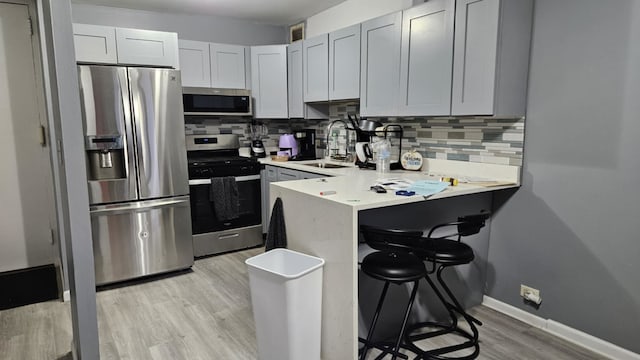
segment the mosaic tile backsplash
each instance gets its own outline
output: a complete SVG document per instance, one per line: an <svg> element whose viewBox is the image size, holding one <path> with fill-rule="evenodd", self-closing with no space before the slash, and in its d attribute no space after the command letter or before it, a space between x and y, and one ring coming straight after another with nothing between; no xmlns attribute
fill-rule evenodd
<svg viewBox="0 0 640 360"><path fill-rule="evenodd" d="M442 159L522 166L522 162L525 118L506 119L500 118L466 117L459 118L449 117L425 118L420 117L410 118L389 118L372 118L384 124L401 124L403 129L402 152L414 149L420 152L423 157ZM329 119L323 120L286 119L282 120L258 120L268 127L268 135L262 139L266 147L277 147L279 136L289 132L293 129L310 128L316 129L318 156L324 155L326 133L329 122L340 119L347 120L347 114L359 114L359 103L339 103L330 105ZM248 147L251 139L249 127L252 119L227 117L214 118L190 117L185 117L186 134L205 134L232 133L240 135L241 144ZM391 137L391 141L397 157L398 140ZM353 141L347 151L353 153ZM335 124L334 128L342 125Z"/></svg>

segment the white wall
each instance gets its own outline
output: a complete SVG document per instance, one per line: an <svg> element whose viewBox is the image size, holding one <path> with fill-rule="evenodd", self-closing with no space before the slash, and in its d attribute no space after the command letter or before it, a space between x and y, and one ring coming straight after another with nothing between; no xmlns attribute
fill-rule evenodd
<svg viewBox="0 0 640 360"><path fill-rule="evenodd" d="M3 173L0 177L0 255L0 272L10 271L54 263L54 246L50 243L52 224L55 220L52 193L50 186L51 178L48 173L49 163L49 149L39 145L36 130L40 124L40 112L42 102L38 95L38 88L35 71L36 65L30 36L24 25L30 14L27 5L0 3L0 40L0 111L0 161Z"/></svg>
<svg viewBox="0 0 640 360"><path fill-rule="evenodd" d="M179 14L175 14L90 5L73 3L71 8L74 23L81 23L163 31L177 32L180 39L196 40L241 45L258 45L281 44L285 43L287 38L287 29L282 26L267 25L257 24L247 21L224 17Z"/></svg>
<svg viewBox="0 0 640 360"><path fill-rule="evenodd" d="M342 3L310 17L306 21L305 38L309 38L318 35L329 32L355 24L380 16L408 8L412 6L414 2L413 0L348 0Z"/></svg>

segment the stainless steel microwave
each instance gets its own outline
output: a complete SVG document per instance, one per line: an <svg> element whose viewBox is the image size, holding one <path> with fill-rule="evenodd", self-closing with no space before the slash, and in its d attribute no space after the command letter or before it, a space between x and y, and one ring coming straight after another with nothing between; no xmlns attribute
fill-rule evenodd
<svg viewBox="0 0 640 360"><path fill-rule="evenodd" d="M252 116L252 106L251 91L244 89L225 89L211 88L183 87L183 97L184 115L235 116Z"/></svg>

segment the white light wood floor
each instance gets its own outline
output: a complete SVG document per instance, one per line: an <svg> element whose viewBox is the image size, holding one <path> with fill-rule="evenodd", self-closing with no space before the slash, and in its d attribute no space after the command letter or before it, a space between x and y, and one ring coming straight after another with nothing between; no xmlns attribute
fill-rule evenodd
<svg viewBox="0 0 640 360"><path fill-rule="evenodd" d="M98 292L97 299L101 359L162 360L222 359L226 360L257 359L257 353L247 274L244 260L263 251L261 248L243 251L197 260L192 270L152 281L141 281L125 287L115 287ZM70 353L72 334L68 303L53 301L0 311L0 360L72 360ZM485 323L479 330L482 341L480 359L555 359L605 359L597 355L482 306L472 309L472 314Z"/></svg>

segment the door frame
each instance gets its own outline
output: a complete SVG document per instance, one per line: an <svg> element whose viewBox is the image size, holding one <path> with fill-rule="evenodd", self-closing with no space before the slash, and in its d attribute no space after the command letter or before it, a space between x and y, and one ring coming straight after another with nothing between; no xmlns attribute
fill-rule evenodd
<svg viewBox="0 0 640 360"><path fill-rule="evenodd" d="M28 15L31 20L31 47L33 56L34 74L36 92L35 93L38 118L38 122L44 129L45 147L48 153L48 166L43 170L46 177L48 203L50 203L48 220L51 231L52 260L56 270L59 294L58 295L59 299L65 300L65 291L68 287L66 272L66 262L63 239L64 238L60 232L60 222L58 210L58 199L54 177L55 169L55 162L58 157L54 155L54 147L55 137L51 130L55 125L50 117L47 113L47 109L45 97L45 90L40 32L39 30L37 9L35 0L0 0L0 3L23 5L27 7Z"/></svg>

